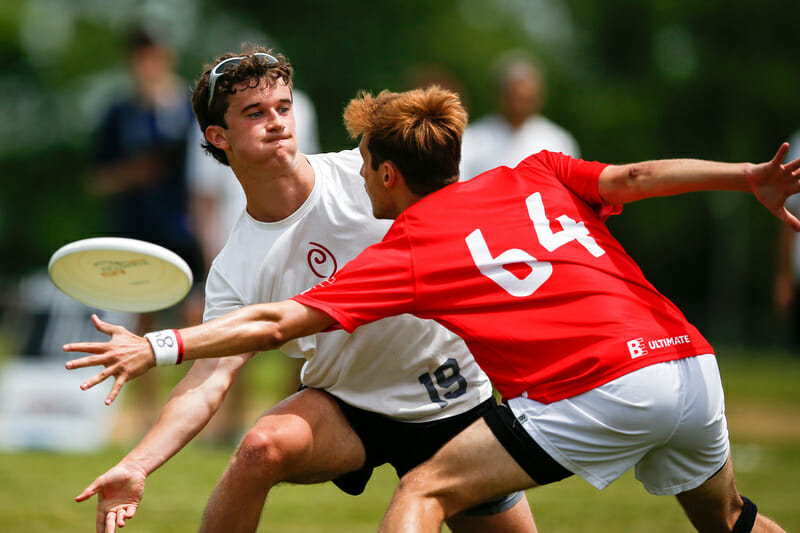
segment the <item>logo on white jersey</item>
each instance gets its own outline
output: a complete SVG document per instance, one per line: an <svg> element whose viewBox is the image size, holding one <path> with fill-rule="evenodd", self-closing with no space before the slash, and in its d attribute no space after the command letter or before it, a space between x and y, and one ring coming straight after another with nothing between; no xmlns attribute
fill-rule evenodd
<svg viewBox="0 0 800 533"><path fill-rule="evenodd" d="M320 278L327 279L333 276L338 271L338 265L336 259L330 250L318 243L313 242L309 242L310 248L307 254L307 261L310 268L313 273Z"/></svg>

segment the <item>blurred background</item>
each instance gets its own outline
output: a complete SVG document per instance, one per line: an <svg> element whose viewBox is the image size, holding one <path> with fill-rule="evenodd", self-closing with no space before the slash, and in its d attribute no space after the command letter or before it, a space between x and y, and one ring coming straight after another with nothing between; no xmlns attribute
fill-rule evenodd
<svg viewBox="0 0 800 533"><path fill-rule="evenodd" d="M462 92L472 120L494 111L497 101L491 66L508 49L523 49L538 57L547 79L543 113L573 134L584 158L614 163L665 157L694 157L732 161L764 161L800 126L798 35L794 27L800 4L770 0L704 0L677 2L670 0L402 0L333 2L301 0L279 4L244 0L19 0L0 4L0 283L0 288L13 287L19 278L45 266L51 253L66 242L106 233L107 202L87 190L94 133L105 109L126 84L125 34L134 22L158 26L175 50L187 93L206 62L246 41L264 43L285 52L297 69L296 85L311 97L317 112L320 146L325 152L350 147L340 119L343 105L360 90L407 89L420 77L447 79ZM774 312L773 293L779 223L746 194L708 193L631 205L609 224L652 282L675 301L715 343L779 345L786 339L786 323Z"/></svg>

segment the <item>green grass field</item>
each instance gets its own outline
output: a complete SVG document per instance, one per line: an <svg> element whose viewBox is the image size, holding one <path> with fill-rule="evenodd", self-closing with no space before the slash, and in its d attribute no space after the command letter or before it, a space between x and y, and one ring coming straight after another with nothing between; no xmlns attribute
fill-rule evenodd
<svg viewBox="0 0 800 533"><path fill-rule="evenodd" d="M746 353L721 348L718 353L726 390L734 459L740 491L755 501L762 512L776 519L789 531L800 531L800 489L796 488L800 473L800 358L773 353ZM96 454L58 454L34 452L0 454L0 532L85 532L94 530L94 500L79 505L72 500L96 476L115 463L132 443L118 443ZM599 492L577 477L527 493L541 532L692 532L674 499L647 495L629 473L606 490ZM379 469L364 495L357 497L346 496L329 483L315 486L280 486L269 497L259 531L353 533L375 531L396 482L392 469ZM124 532L196 532L205 502L232 452L232 447L217 447L196 443L187 448L149 479L143 504ZM282 359L267 354L253 364L248 376L251 391L277 390L287 371ZM263 392L252 395L248 403L255 416L278 398Z"/></svg>

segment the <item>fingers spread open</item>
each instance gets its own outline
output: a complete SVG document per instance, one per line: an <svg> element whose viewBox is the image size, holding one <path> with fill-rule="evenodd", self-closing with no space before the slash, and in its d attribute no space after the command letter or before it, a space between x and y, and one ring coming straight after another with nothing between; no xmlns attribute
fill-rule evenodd
<svg viewBox="0 0 800 533"><path fill-rule="evenodd" d="M81 384L80 388L83 390L87 390L102 382L111 376L115 374L115 367L111 366L102 370Z"/></svg>
<svg viewBox="0 0 800 533"><path fill-rule="evenodd" d="M103 365L109 362L108 358L104 356L100 355L94 355L67 361L64 366L68 369L83 368L87 367Z"/></svg>
<svg viewBox="0 0 800 533"><path fill-rule="evenodd" d="M772 162L777 164L781 164L789 150L789 144L785 142L781 144Z"/></svg>
<svg viewBox="0 0 800 533"><path fill-rule="evenodd" d="M92 484L85 488L82 493L78 495L75 499L77 502L81 502L85 501L95 494L97 493L97 489L96 485L97 481L96 479Z"/></svg>
<svg viewBox="0 0 800 533"><path fill-rule="evenodd" d="M127 380L124 375L118 375L115 380L114 384L105 401L105 405L110 405L116 398Z"/></svg>
<svg viewBox="0 0 800 533"><path fill-rule="evenodd" d="M106 514L105 521L105 529L106 533L114 533L116 530L116 517L117 513L115 511L111 511Z"/></svg>

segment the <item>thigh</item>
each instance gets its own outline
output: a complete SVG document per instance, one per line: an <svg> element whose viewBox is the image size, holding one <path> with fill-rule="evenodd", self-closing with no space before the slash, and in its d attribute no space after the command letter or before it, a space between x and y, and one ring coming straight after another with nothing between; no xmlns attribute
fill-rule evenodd
<svg viewBox="0 0 800 533"><path fill-rule="evenodd" d="M388 461L396 470L398 477L402 477L405 473L432 457L441 447L484 415L498 406L494 398L490 398L466 412L434 421L418 423L400 422L391 422L384 427L384 435L377 441L372 441L376 446L380 446ZM363 436L363 432L358 433Z"/></svg>
<svg viewBox="0 0 800 533"><path fill-rule="evenodd" d="M284 481L299 483L315 483L329 480L359 468L364 464L365 454L361 441L344 416L335 399L326 392L315 389L305 389L292 395L273 407L259 419L253 431L266 441L270 453L276 453Z"/></svg>
<svg viewBox="0 0 800 533"><path fill-rule="evenodd" d="M415 494L438 499L442 504L448 516L491 499L500 497L515 491L523 490L537 485L524 471L496 438L484 420L479 419L447 443L430 459L404 476L402 485L403 491L408 490Z"/></svg>

